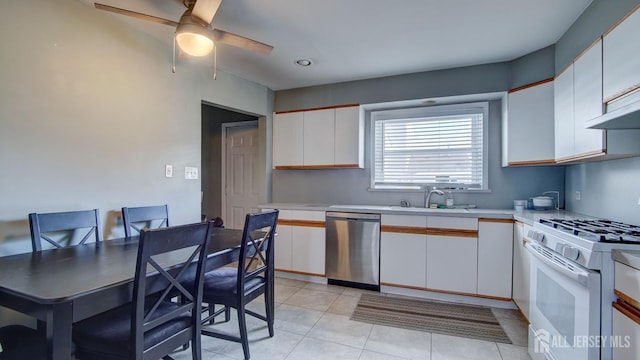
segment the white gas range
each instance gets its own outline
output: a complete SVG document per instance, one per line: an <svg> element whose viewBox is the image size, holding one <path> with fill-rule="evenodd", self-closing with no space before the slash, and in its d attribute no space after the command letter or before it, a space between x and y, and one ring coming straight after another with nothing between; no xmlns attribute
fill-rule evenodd
<svg viewBox="0 0 640 360"><path fill-rule="evenodd" d="M619 340L612 336L612 303L616 298L614 294L614 263L610 253L614 249L640 249L640 227L607 220L587 219L541 219L525 232L526 246L531 255L531 269L529 347L529 353L533 359L578 360L611 360L611 350Z"/></svg>

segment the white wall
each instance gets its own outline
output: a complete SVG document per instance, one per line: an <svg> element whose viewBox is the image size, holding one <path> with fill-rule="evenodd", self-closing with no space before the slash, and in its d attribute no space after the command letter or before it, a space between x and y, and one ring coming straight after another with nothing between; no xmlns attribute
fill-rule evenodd
<svg viewBox="0 0 640 360"><path fill-rule="evenodd" d="M121 207L168 203L173 224L198 221L200 217L201 181L184 180L184 166L200 166L201 101L205 101L225 107L271 118L273 95L268 88L218 70L218 80L212 80L212 61L178 63L176 75L171 73L171 42L164 43L115 17L75 0L9 0L0 2L0 42L3 48L0 52L0 221L25 219L29 212L49 212L99 208L103 214ZM164 164L173 164L174 178L164 178Z"/></svg>

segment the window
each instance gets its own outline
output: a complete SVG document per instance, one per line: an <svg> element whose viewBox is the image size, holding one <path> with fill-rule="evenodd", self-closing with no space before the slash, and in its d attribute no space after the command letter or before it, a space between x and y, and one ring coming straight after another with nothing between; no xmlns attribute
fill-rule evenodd
<svg viewBox="0 0 640 360"><path fill-rule="evenodd" d="M443 187L469 189L487 189L485 152L486 146L484 136L488 114L488 104L483 102L467 104L401 109L371 111L371 117L374 143L373 147L371 188L376 189L415 189L429 185Z"/></svg>

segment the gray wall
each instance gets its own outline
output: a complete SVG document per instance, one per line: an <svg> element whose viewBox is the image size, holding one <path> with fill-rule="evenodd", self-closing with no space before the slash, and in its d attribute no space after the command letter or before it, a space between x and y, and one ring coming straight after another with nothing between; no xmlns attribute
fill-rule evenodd
<svg viewBox="0 0 640 360"><path fill-rule="evenodd" d="M201 167L201 105L203 101L253 114L266 115L266 122L272 118L273 94L268 88L218 70L217 81L212 80L211 66L186 61L178 63L176 75L171 73L171 43L159 41L116 17L76 0L0 1L0 84L0 256L16 252L31 251L26 218L29 212L49 212L99 208L105 224L108 212L122 207L168 203L173 224L199 221L201 212L201 180L184 180L184 166ZM164 164L173 164L174 178L164 178ZM11 321L6 311L0 311L0 324ZM171 28L167 28L167 36L172 36ZM261 161L270 161L266 154Z"/></svg>
<svg viewBox="0 0 640 360"><path fill-rule="evenodd" d="M640 158L633 158L601 162L581 164L567 167L566 177L567 209L580 213L640 225L640 208L638 202L640 195ZM565 66L587 46L608 29L640 2L636 0L595 0L590 6L558 42L556 46L556 65L558 70ZM575 200L575 191L581 191L581 200Z"/></svg>
<svg viewBox="0 0 640 360"><path fill-rule="evenodd" d="M413 206L421 206L424 200L423 191L369 191L370 177L370 166L363 169L311 170L273 170L273 202L280 202L334 204L366 204L370 205L389 204L399 205L401 200L409 200ZM492 192L484 193L455 193L454 197L457 204L475 204L485 208L508 208L513 206L512 199L524 199L548 190L562 190L564 182L564 168L557 167L501 168L500 163L500 120L501 108L500 101L490 101L489 118L489 184ZM367 150L364 163L368 164L371 153ZM368 137L365 149L370 147ZM367 126L366 133L371 132Z"/></svg>
<svg viewBox="0 0 640 360"><path fill-rule="evenodd" d="M514 61L366 80L275 92L275 110L280 111L355 103L362 104L497 92L503 92L510 89L554 76L554 47L549 46ZM272 201L279 202L362 204L397 204L402 200L408 200L416 206L424 202L422 192L408 191L369 191L370 182L369 151L366 151L366 169L356 170L277 170L272 173ZM557 190L564 194L564 167L501 168L500 163L501 114L499 101L492 101L490 108L489 131L489 193L455 193L455 201L459 204L475 204L484 208L511 208L515 199L525 199L549 190ZM365 149L369 149L369 130L365 129L366 139Z"/></svg>

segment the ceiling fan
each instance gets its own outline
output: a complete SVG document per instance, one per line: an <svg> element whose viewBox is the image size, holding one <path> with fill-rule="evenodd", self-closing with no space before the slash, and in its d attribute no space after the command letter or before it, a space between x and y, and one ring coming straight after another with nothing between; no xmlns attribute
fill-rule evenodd
<svg viewBox="0 0 640 360"><path fill-rule="evenodd" d="M171 26L176 27L175 40L182 51L193 56L203 56L209 54L214 47L214 43L223 43L263 54L270 54L274 47L233 33L211 28L211 22L223 0L181 0L187 9L182 15L178 22L133 11L98 3L93 3L97 9Z"/></svg>

